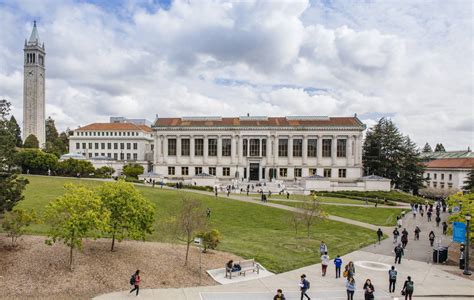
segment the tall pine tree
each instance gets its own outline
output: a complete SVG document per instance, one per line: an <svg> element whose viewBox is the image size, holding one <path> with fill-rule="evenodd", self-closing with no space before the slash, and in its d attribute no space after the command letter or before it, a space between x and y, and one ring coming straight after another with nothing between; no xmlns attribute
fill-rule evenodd
<svg viewBox="0 0 474 300"><path fill-rule="evenodd" d="M442 143L438 143L440 144L436 144L434 152L446 152L444 147Z"/></svg>
<svg viewBox="0 0 474 300"><path fill-rule="evenodd" d="M21 130L14 116L12 115L9 122L8 126L10 131L13 135L15 139L15 143L16 147L22 147Z"/></svg>
<svg viewBox="0 0 474 300"><path fill-rule="evenodd" d="M423 148L422 152L425 153L429 153L433 152L433 151L431 147L428 142L427 142Z"/></svg>
<svg viewBox="0 0 474 300"><path fill-rule="evenodd" d="M466 180L462 183L464 183L463 190L470 192L474 191L474 169L473 167L467 175Z"/></svg>
<svg viewBox="0 0 474 300"><path fill-rule="evenodd" d="M63 133L59 135L55 125L55 121L49 116L45 123L46 131L46 137L45 152L50 153L55 155L59 158L63 154L67 153L67 146L64 142L64 138Z"/></svg>
<svg viewBox="0 0 474 300"><path fill-rule="evenodd" d="M418 194L418 190L422 187L425 180L423 176L424 169L420 155L416 145L408 136L404 137L403 150L403 160L400 177L400 189Z"/></svg>

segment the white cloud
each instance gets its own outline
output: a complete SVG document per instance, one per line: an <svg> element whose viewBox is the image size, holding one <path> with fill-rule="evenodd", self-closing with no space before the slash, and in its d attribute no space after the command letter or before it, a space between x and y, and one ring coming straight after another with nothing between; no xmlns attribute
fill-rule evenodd
<svg viewBox="0 0 474 300"><path fill-rule="evenodd" d="M166 10L148 1L132 1L92 4L82 1L22 1L0 3L0 96L12 100L17 119L21 121L23 41L31 33L31 20L37 19L41 38L46 44L47 114L53 116L61 129L99 121L107 121L110 114L153 119L155 114L162 116L205 115L233 116L246 114L271 115L307 114L322 115L362 115L369 126L380 116L391 116L403 132L410 135L419 144L441 142L451 150L473 145L473 21L472 10L467 2L385 1L365 3L342 1L307 2L223 1L176 1Z"/></svg>

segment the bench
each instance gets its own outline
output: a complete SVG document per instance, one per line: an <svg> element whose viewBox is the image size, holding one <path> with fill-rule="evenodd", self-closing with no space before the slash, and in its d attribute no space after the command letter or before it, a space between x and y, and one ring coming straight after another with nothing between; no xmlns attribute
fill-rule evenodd
<svg viewBox="0 0 474 300"><path fill-rule="evenodd" d="M256 263L254 259L248 259L250 260L245 260L237 262L241 267L241 270L238 270L232 271L232 269L226 266L225 269L226 270L225 277L226 278L232 279L232 274L236 274L245 276L248 271L257 272L255 273L259 274L260 266L258 263Z"/></svg>

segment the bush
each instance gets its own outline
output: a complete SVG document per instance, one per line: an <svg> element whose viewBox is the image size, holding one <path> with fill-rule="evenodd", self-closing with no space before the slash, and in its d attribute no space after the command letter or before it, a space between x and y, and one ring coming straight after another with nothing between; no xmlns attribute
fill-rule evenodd
<svg viewBox="0 0 474 300"><path fill-rule="evenodd" d="M97 168L94 173L96 178L110 178L111 176L115 171L112 167L104 166L103 167Z"/></svg>
<svg viewBox="0 0 474 300"><path fill-rule="evenodd" d="M58 159L55 155L48 153L44 152L39 149L21 149L16 155L16 161L21 167L24 172L28 172L32 174L41 174L46 175L48 172L48 170L55 171L58 165Z"/></svg>
<svg viewBox="0 0 474 300"><path fill-rule="evenodd" d="M6 213L5 214L2 221L2 228L7 232L7 236L11 238L11 246L15 248L17 239L23 235L27 227L38 220L36 214L33 210L15 209L11 211Z"/></svg>
<svg viewBox="0 0 474 300"><path fill-rule="evenodd" d="M61 162L59 162L57 170L60 175L67 176L75 176L88 177L91 175L89 174L94 174L95 169L90 161L82 160L78 160L70 158L69 159Z"/></svg>
<svg viewBox="0 0 474 300"><path fill-rule="evenodd" d="M207 252L207 249L216 249L220 241L221 236L219 231L217 229L213 229L213 230L205 232L201 232L196 236L202 238L203 246L203 252Z"/></svg>
<svg viewBox="0 0 474 300"><path fill-rule="evenodd" d="M135 163L130 163L132 164L128 164L123 167L123 174L128 178L133 178L138 179L138 175L140 175L144 173L144 170L143 166L140 165Z"/></svg>
<svg viewBox="0 0 474 300"><path fill-rule="evenodd" d="M426 199L416 196L396 191L384 192L386 191L369 191L365 192L357 191L339 191L335 192L316 192L316 194L322 196L335 197L356 199L365 201L366 199L373 203L375 199L382 201L384 199L390 201L394 201L410 203L425 203Z"/></svg>

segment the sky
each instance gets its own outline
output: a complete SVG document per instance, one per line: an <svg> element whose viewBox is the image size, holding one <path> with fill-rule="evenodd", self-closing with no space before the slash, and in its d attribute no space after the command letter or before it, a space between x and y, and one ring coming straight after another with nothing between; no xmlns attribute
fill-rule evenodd
<svg viewBox="0 0 474 300"><path fill-rule="evenodd" d="M110 115L153 120L157 117L264 115L272 116L303 115L332 116L358 116L369 128L381 117L390 117L405 135L409 135L418 145L442 143L447 150L472 149L474 138L474 75L473 2L469 0L446 0L322 1L179 1L125 0L121 1L23 0L8 1L0 0L0 97L11 101L16 120L22 123L23 75L23 53L24 39L29 37L35 19L46 50L46 115L55 119L58 129L75 128L95 122L108 122Z"/></svg>

